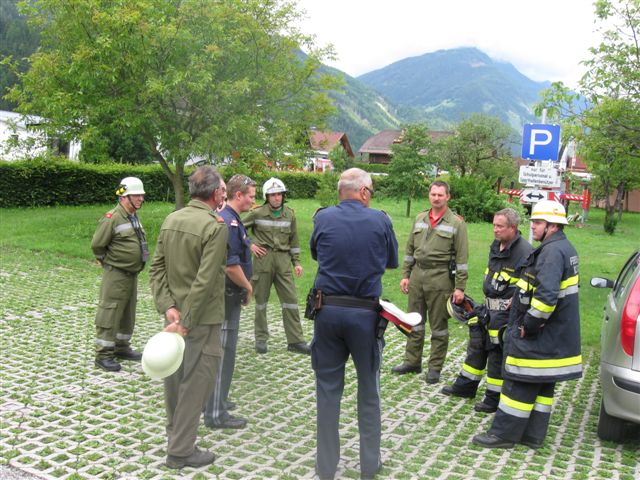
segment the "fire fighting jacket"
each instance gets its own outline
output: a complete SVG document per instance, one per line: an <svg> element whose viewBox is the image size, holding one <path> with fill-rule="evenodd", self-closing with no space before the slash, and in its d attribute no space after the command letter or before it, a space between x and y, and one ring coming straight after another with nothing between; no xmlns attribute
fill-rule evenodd
<svg viewBox="0 0 640 480"><path fill-rule="evenodd" d="M516 270L532 251L532 247L521 235L519 230L513 240L500 251L500 241L494 240L490 248L488 263L484 273L483 290L485 297L485 303L489 312L489 321L488 330L491 343L499 344L498 338L499 330L507 325L509 317L508 301L512 298L517 288L516 283L518 279Z"/></svg>
<svg viewBox="0 0 640 480"><path fill-rule="evenodd" d="M503 374L505 379L535 383L551 382L579 378L582 374L582 366L578 293L579 285L578 256L576 250L567 239L563 231L557 231L541 243L527 258L518 273L517 292L514 297L508 327L505 336ZM521 338L521 328L526 333Z"/></svg>

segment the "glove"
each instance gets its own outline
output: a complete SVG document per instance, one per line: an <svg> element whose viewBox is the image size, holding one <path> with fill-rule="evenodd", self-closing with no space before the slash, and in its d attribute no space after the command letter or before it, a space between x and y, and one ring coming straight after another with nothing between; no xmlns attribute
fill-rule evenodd
<svg viewBox="0 0 640 480"><path fill-rule="evenodd" d="M521 331L521 337L528 338L536 338L543 328L544 324L541 320L527 314L524 319L523 325L520 327Z"/></svg>

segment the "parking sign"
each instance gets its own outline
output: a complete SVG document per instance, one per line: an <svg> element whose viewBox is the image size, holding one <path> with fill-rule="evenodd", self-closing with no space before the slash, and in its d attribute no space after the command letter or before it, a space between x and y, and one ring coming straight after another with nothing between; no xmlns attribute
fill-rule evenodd
<svg viewBox="0 0 640 480"><path fill-rule="evenodd" d="M530 160L545 160L558 161L558 155L560 143L560 125L536 124L525 124L523 132L522 158Z"/></svg>

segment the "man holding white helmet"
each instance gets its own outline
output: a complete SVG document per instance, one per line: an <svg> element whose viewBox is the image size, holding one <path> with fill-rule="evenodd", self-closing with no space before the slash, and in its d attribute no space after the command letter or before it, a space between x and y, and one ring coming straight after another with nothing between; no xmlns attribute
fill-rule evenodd
<svg viewBox="0 0 640 480"><path fill-rule="evenodd" d="M263 191L264 204L250 211L243 221L246 228L251 231L253 241L251 249L254 254L252 282L255 300L255 346L257 353L267 353L267 343L269 335L267 321L267 308L271 285L275 286L282 308L283 322L289 351L310 355L311 351L304 338L299 313L296 288L293 278L293 273L299 278L303 272L300 262L300 249L295 215L292 209L284 205L286 190L284 183L279 179L273 177L264 182Z"/></svg>
<svg viewBox="0 0 640 480"><path fill-rule="evenodd" d="M556 201L545 200L537 203L533 208L531 216L533 239L542 242L525 260L517 273L517 291L513 298L512 311L505 334L503 372L504 381L496 414L489 432L474 436L473 443L489 448L512 448L517 442L535 449L542 446L548 429L556 382L579 378L582 374L582 362L580 342L580 326L578 292L579 284L578 257L576 250L568 240L563 230L567 222L565 208Z"/></svg>
<svg viewBox="0 0 640 480"><path fill-rule="evenodd" d="M150 284L157 310L165 316L165 332L178 333L184 337L184 358L180 364L169 364L167 371L150 369L158 364L145 357L143 367L148 374L158 377L173 373L164 379L164 393L167 416L167 452L166 465L170 468L199 467L213 463L215 459L213 452L202 450L195 446L201 411L206 400L212 392L218 377L223 354L222 339L222 326L225 309L225 271L228 231L223 219L214 211L223 201L226 186L218 171L213 166L203 166L195 170L189 177L189 190L191 199L187 206L170 214L164 221L160 231L153 261L150 268ZM177 344L169 341L165 349L171 360Z"/></svg>
<svg viewBox="0 0 640 480"><path fill-rule="evenodd" d="M95 320L96 328L96 350L95 365L103 370L113 372L121 370L121 365L116 359L140 361L141 354L131 348L130 341L134 329L137 298L137 275L144 267L149 255L145 232L137 216L137 210L141 209L145 193L141 180L135 177L125 177L115 191L119 198L118 205L102 217L92 239L91 247L96 258L103 268L102 282L98 307Z"/></svg>

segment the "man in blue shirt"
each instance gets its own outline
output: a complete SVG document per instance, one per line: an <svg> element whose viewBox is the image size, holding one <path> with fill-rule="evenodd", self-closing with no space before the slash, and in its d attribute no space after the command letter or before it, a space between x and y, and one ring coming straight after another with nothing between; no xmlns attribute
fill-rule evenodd
<svg viewBox="0 0 640 480"><path fill-rule="evenodd" d="M340 403L344 386L344 368L349 355L353 357L358 379L358 420L360 436L360 462L362 478L373 478L382 467L380 451L381 425L379 379L383 342L384 324L379 328L378 314L379 306L378 300L382 292L381 278L386 268L398 268L398 245L390 219L384 212L368 208L373 194L372 180L369 173L353 167L342 174L338 183L339 205L318 211L314 217L314 228L310 242L312 256L319 264L314 288L322 292L322 305L315 316L314 335L312 343L312 365L316 375L317 405L317 448L316 471L321 479L334 479L340 454L339 425Z"/></svg>
<svg viewBox="0 0 640 480"><path fill-rule="evenodd" d="M239 329L241 306L248 304L252 295L251 276L251 243L239 214L250 210L255 200L256 184L252 179L244 175L234 175L227 183L227 204L219 213L229 228L225 286L225 319L222 330L223 359L214 390L205 408L204 417L206 426L210 428L244 428L247 423L246 419L230 415L228 411L232 407L232 403L227 401L234 369Z"/></svg>

